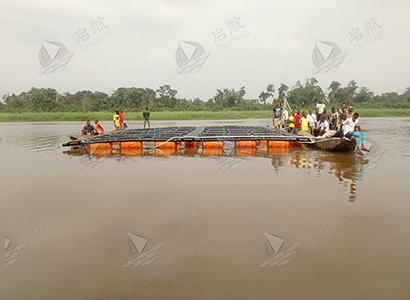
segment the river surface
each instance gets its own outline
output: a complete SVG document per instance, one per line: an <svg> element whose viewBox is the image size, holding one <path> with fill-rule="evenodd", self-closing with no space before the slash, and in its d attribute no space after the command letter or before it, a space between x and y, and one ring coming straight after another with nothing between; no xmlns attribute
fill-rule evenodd
<svg viewBox="0 0 410 300"><path fill-rule="evenodd" d="M268 149L262 145L256 150L247 151L236 149L227 142L224 152L181 149L175 152L163 150L123 151L115 150L113 155L77 155L65 153L69 134L77 134L84 124L77 122L53 123L0 123L0 145L1 229L5 237L6 265L1 266L0 299L54 300L59 299L187 299L191 300L262 299L410 299L410 118L363 118L360 125L373 149L364 158L345 153L333 153L306 148ZM152 127L195 125L268 125L268 120L236 120L232 121L184 121L152 122ZM101 122L106 129L112 130L112 122ZM130 128L141 127L142 123L128 122Z"/></svg>

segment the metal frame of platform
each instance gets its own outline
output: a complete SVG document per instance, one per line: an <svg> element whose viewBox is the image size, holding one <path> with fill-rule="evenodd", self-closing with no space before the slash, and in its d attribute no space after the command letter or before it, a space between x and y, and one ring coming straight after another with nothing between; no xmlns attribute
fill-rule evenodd
<svg viewBox="0 0 410 300"><path fill-rule="evenodd" d="M266 127L258 126L205 126L201 127L189 126L181 126L179 127L164 127L148 129L132 129L101 135L93 136L83 139L71 141L63 144L63 146L74 146L101 143L123 142L132 141L151 142L168 141L191 142L196 141L200 142L209 141L243 141L247 140L251 141L260 140L292 141L302 143L314 144L314 138L303 136L291 135L284 132L275 132Z"/></svg>

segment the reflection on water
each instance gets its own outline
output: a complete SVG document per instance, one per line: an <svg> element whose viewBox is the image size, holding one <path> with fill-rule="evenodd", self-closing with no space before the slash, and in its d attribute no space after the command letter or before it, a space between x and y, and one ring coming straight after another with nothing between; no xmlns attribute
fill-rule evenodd
<svg viewBox="0 0 410 300"><path fill-rule="evenodd" d="M69 155L78 156L81 164L75 169L79 171L84 171L101 168L107 159L126 162L131 159L138 157L142 159L152 157L161 157L165 158L180 157L214 157L216 164L212 170L217 171L221 171L238 168L244 159L260 158L270 160L274 173L280 173L286 168L293 168L297 169L299 175L313 175L319 177L329 174L334 175L342 186L344 191L349 194L348 201L352 202L356 201L357 182L364 180L364 170L370 166L374 167L380 157L371 155L365 158L356 156L351 153L335 153L311 149L306 147L298 148L269 148L263 145L256 148L237 148L233 147L219 148L183 147L183 145L176 148L156 148L152 147L144 148L123 148L115 147L112 149L96 148L98 149L80 148L76 148L63 152ZM375 147L377 151L380 148Z"/></svg>

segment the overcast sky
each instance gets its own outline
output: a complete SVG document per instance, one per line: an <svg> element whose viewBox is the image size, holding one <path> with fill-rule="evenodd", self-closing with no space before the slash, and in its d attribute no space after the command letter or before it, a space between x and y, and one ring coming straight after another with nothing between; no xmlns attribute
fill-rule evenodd
<svg viewBox="0 0 410 300"><path fill-rule="evenodd" d="M343 86L353 79L378 94L393 91L401 93L410 85L410 58L409 53L410 37L410 1L406 0L354 0L314 0L310 1L296 0L277 1L245 0L226 1L222 0L191 0L163 1L119 0L21 1L0 0L0 30L1 52L0 95L11 93L18 94L33 87L51 87L62 93L84 90L101 91L110 94L119 87L149 87L157 90L160 85L168 84L177 91L180 98L199 98L206 100L213 97L217 88L239 88L245 85L248 99L257 98L270 82L278 88L282 82L291 87L298 80L303 81L314 76L325 91L332 80L339 81ZM41 68L40 53L43 41L58 42L74 53L61 73L37 74ZM346 56L338 61L339 67L334 73L312 74L312 70L316 67L312 59L316 41L335 43ZM175 57L180 41L193 42L199 44L209 56L201 61L203 67L196 73L174 74L179 67Z"/></svg>

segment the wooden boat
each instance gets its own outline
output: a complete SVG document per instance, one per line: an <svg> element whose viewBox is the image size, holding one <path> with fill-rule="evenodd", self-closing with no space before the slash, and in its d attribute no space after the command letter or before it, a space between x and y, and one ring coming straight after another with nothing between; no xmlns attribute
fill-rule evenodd
<svg viewBox="0 0 410 300"><path fill-rule="evenodd" d="M311 142L306 144L312 145L321 149L330 151L339 152L344 152L353 151L355 148L357 140L355 136L349 139L338 137L332 137L337 131L329 131L329 135L331 137L326 138L315 137L309 133L304 131L301 131L297 134L302 136L311 138Z"/></svg>
<svg viewBox="0 0 410 300"><path fill-rule="evenodd" d="M355 149L356 145L356 139L354 136L352 139L338 138L319 139L313 144L323 150L328 150L338 152L345 152L352 151Z"/></svg>

